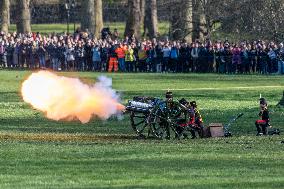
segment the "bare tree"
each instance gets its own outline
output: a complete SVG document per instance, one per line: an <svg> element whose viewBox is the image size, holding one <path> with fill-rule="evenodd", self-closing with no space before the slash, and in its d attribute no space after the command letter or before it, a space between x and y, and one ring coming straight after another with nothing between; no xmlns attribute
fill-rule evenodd
<svg viewBox="0 0 284 189"><path fill-rule="evenodd" d="M182 0L178 3L179 2L174 2L174 3L171 7L171 30L172 38L177 40L178 39L182 39L188 42L191 42L192 40L193 22L193 13L192 0Z"/></svg>
<svg viewBox="0 0 284 189"><path fill-rule="evenodd" d="M239 40L242 39L242 40L246 39L251 40L263 39L281 41L284 39L284 17L282 16L284 13L284 0L242 0L236 1L232 0L228 0L224 2L221 10L223 17L219 20L221 20L221 28L223 32L235 34L235 39ZM230 13L234 12L234 14Z"/></svg>
<svg viewBox="0 0 284 189"><path fill-rule="evenodd" d="M125 31L124 35L127 36L131 36L133 35L138 38L140 37L140 28L141 24L140 19L141 18L140 0L128 0L128 16L126 24Z"/></svg>
<svg viewBox="0 0 284 189"><path fill-rule="evenodd" d="M220 11L221 7L225 6L224 5L224 0L218 0L220 1L212 0L200 0L200 5L199 3L200 9L199 7L200 15L200 16L198 20L199 24L199 31L201 30L198 35L199 38L201 34L201 37L206 36L210 38L211 37L211 33L215 30L218 24L220 25L220 20L222 20L222 14Z"/></svg>
<svg viewBox="0 0 284 189"><path fill-rule="evenodd" d="M144 34L148 35L151 38L157 37L158 31L158 24L157 7L157 0L146 0L145 11L144 29Z"/></svg>
<svg viewBox="0 0 284 189"><path fill-rule="evenodd" d="M10 1L8 0L1 0L1 5L0 3L1 9L0 7L1 15L1 31L5 32L6 33L7 33L9 28L9 25L10 21L9 23L10 15L9 16L10 8Z"/></svg>
<svg viewBox="0 0 284 189"><path fill-rule="evenodd" d="M22 33L26 33L31 32L31 23L30 6L30 0L20 0L18 1L17 2L17 8L19 15L18 14L17 27L17 32Z"/></svg>

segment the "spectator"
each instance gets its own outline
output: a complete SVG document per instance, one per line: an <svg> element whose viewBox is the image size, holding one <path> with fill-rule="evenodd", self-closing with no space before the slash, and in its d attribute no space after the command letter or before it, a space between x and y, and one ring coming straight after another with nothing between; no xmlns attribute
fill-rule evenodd
<svg viewBox="0 0 284 189"><path fill-rule="evenodd" d="M192 71L195 72L197 70L199 54L200 49L199 48L199 44L197 43L193 43L192 46L191 54L192 60Z"/></svg>
<svg viewBox="0 0 284 189"><path fill-rule="evenodd" d="M69 34L50 34L47 36L36 33L19 34L15 33L11 34L2 34L0 37L0 66L4 68L14 69L18 67L22 69L47 68L58 70L89 71L134 71L147 72L145 71L160 72L165 72L169 71L174 72L211 72L215 71L219 73L275 73L282 74L283 66L283 44L279 44L279 49L276 43L272 42L268 43L262 41L246 42L231 44L226 40L225 42L219 41L212 43L209 39L202 43L198 42L190 44L166 40L165 41L154 39L152 41L144 39L139 41L132 35L122 40L115 36L115 31L112 35L105 30L107 36L103 39L95 38L91 33L78 31L73 35ZM125 62L127 60L127 67Z"/></svg>
<svg viewBox="0 0 284 189"><path fill-rule="evenodd" d="M268 64L267 68L269 73L275 73L277 71L276 68L277 62L276 57L277 59L276 52L274 50L274 46L272 45L269 49L268 53L267 53L269 58L268 63Z"/></svg>
<svg viewBox="0 0 284 189"><path fill-rule="evenodd" d="M46 49L44 47L43 43L40 43L38 50L37 49L37 54L39 58L39 67L42 68L46 68L45 57Z"/></svg>
<svg viewBox="0 0 284 189"><path fill-rule="evenodd" d="M188 43L182 43L182 44L179 50L179 60L177 68L177 72L184 72L188 69L185 68L187 67L189 62L188 61L188 56L189 50L187 44Z"/></svg>
<svg viewBox="0 0 284 189"><path fill-rule="evenodd" d="M93 63L92 54L93 56L92 50L94 46L94 43L91 42L91 40L87 40L87 42L84 46L85 56L85 61L84 59L85 65L85 70L88 71L92 71L93 69Z"/></svg>
<svg viewBox="0 0 284 189"><path fill-rule="evenodd" d="M242 68L241 65L241 52L240 48L236 45L235 46L233 49L232 63L233 69L233 73L240 73Z"/></svg>
<svg viewBox="0 0 284 189"><path fill-rule="evenodd" d="M128 72L133 72L134 64L135 62L134 51L131 45L130 44L125 52L125 55L126 69Z"/></svg>
<svg viewBox="0 0 284 189"><path fill-rule="evenodd" d="M5 52L6 54L5 47L5 43L3 40L0 44L0 66L4 68L5 66L6 68L6 57Z"/></svg>
<svg viewBox="0 0 284 189"><path fill-rule="evenodd" d="M284 74L284 47L283 43L280 43L279 47L278 56L279 61L278 62L278 74Z"/></svg>
<svg viewBox="0 0 284 189"><path fill-rule="evenodd" d="M142 44L138 52L138 68L140 72L146 72L147 70L147 53L145 48L143 44Z"/></svg>
<svg viewBox="0 0 284 189"><path fill-rule="evenodd" d="M174 40L173 45L170 51L170 70L173 72L177 72L178 63L179 51L177 47L177 44Z"/></svg>
<svg viewBox="0 0 284 189"><path fill-rule="evenodd" d="M268 66L267 62L268 60L268 55L266 51L266 47L267 46L263 45L260 47L259 54L259 58L260 72L263 74L267 74Z"/></svg>
<svg viewBox="0 0 284 189"><path fill-rule="evenodd" d="M224 46L224 52L223 50L225 66L224 70L225 68L224 72L227 73L231 73L233 71L232 68L232 48L231 48L229 43L227 41ZM219 63L222 64L222 61Z"/></svg>
<svg viewBox="0 0 284 189"><path fill-rule="evenodd" d="M75 48L75 61L77 68L78 71L84 71L85 69L85 50L81 42L78 42L76 47Z"/></svg>
<svg viewBox="0 0 284 189"><path fill-rule="evenodd" d="M74 71L75 67L74 60L75 62L74 49L71 43L69 42L64 54L65 54L67 63L67 69L70 71Z"/></svg>
<svg viewBox="0 0 284 189"><path fill-rule="evenodd" d="M167 43L162 50L163 54L162 68L162 72L168 72L170 66L169 63L171 51L171 49Z"/></svg>
<svg viewBox="0 0 284 189"><path fill-rule="evenodd" d="M109 63L108 72L112 72L113 68L115 73L116 72L118 71L118 65L117 56L116 51L115 53L116 48L115 44L110 43L112 44L111 45L109 49Z"/></svg>
<svg viewBox="0 0 284 189"><path fill-rule="evenodd" d="M241 48L241 72L244 73L249 73L250 69L249 59L249 55L248 50L246 45L244 44Z"/></svg>
<svg viewBox="0 0 284 189"><path fill-rule="evenodd" d="M108 65L108 61L109 53L108 49L109 51L107 44L103 43L102 45L101 52L101 60L102 70L107 71Z"/></svg>
<svg viewBox="0 0 284 189"><path fill-rule="evenodd" d="M6 47L7 59L7 66L8 68L12 68L15 67L13 59L14 47L11 41L10 43L8 43Z"/></svg>
<svg viewBox="0 0 284 189"><path fill-rule="evenodd" d="M93 68L92 70L96 71L100 71L102 70L101 59L101 51L98 45L95 45L92 49L92 54L93 52L92 58L93 64Z"/></svg>
<svg viewBox="0 0 284 189"><path fill-rule="evenodd" d="M257 69L257 50L255 44L253 44L249 50L249 58L250 64L249 62L250 66L250 71L254 73L256 73Z"/></svg>
<svg viewBox="0 0 284 189"><path fill-rule="evenodd" d="M118 58L119 68L120 71L125 72L126 68L125 70L125 54L126 48L121 42L119 46L115 51L116 53Z"/></svg>
<svg viewBox="0 0 284 189"><path fill-rule="evenodd" d="M210 73L211 71L212 73L214 69L213 65L214 67L214 50L212 46L210 45L208 48L208 58L207 56L208 60L207 59L208 63L208 70L206 70Z"/></svg>
<svg viewBox="0 0 284 189"><path fill-rule="evenodd" d="M163 56L163 51L161 42L159 42L157 46L156 46L154 50L155 56L154 54L155 58L154 61L156 68L155 70L158 72L162 72Z"/></svg>

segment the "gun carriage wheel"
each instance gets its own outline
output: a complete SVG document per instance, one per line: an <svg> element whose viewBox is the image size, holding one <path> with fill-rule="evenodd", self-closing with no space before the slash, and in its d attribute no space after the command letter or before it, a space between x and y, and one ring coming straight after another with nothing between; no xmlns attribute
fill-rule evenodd
<svg viewBox="0 0 284 189"><path fill-rule="evenodd" d="M131 113L130 111L130 119L132 128L137 135L139 136L137 137L145 138L149 133L150 132L146 129L148 125L147 122L148 115L149 114L140 112L142 113L132 111Z"/></svg>
<svg viewBox="0 0 284 189"><path fill-rule="evenodd" d="M185 115L183 110L176 104L174 106L170 107L164 102L162 102L156 106L150 113L149 118L149 124L154 136L159 139L170 139L172 134L176 135L174 136L178 138L179 138L181 133L177 132L179 131L177 130L181 128L180 124L184 122L185 122Z"/></svg>
<svg viewBox="0 0 284 189"><path fill-rule="evenodd" d="M186 119L186 115L184 111L179 103L168 103L160 99L148 97L134 97L133 100L129 101L126 109L130 114L130 119L132 128L138 136L143 138L147 137L152 136L159 139L170 139L172 134L179 138L181 133L177 131L181 128L180 123L185 123Z"/></svg>

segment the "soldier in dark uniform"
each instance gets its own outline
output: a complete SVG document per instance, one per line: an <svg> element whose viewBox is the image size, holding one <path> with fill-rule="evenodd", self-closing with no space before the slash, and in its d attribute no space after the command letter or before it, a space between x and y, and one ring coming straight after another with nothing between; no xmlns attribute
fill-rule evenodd
<svg viewBox="0 0 284 189"><path fill-rule="evenodd" d="M185 117L180 119L178 123L179 125L180 126L176 128L177 133L176 138L179 138L182 134L184 138L188 138L188 134L185 132L183 131L190 129L191 126L194 121L194 112L191 108L190 104L186 99L182 98L183 99L179 100L179 103L183 106Z"/></svg>
<svg viewBox="0 0 284 189"><path fill-rule="evenodd" d="M191 101L193 102L190 102L191 109L193 113L194 117L191 118L191 120L192 120L190 125L191 129L190 131L192 135L192 139L196 138L196 136L195 132L198 132L200 138L203 138L204 136L204 134L203 129L204 129L202 117L198 109L197 110L197 105L195 101Z"/></svg>
<svg viewBox="0 0 284 189"><path fill-rule="evenodd" d="M182 134L184 137L184 138L188 138L187 137L186 133L183 132L184 130L188 125L188 121L187 117L188 117L189 106L186 105L189 104L185 99L180 100L179 102L174 100L173 98L173 94L171 91L167 91L166 94L165 106L163 110L162 110L165 117L172 119L178 120L178 125L180 126L175 125L176 135L175 137L179 139ZM167 125L166 128L167 136L169 136L169 125Z"/></svg>
<svg viewBox="0 0 284 189"><path fill-rule="evenodd" d="M262 118L258 120L256 120L255 125L257 129L257 136L262 135L267 135L267 127L269 127L270 126L269 121L270 123L269 114L268 108L267 101L263 98L258 99L260 100L260 109L259 116Z"/></svg>
<svg viewBox="0 0 284 189"><path fill-rule="evenodd" d="M185 113L186 119L181 119L179 125L181 126L176 129L177 133L180 137L181 134L183 134L184 138L187 138L187 133L183 132L186 130L184 129L188 129L190 132L192 136L192 140L196 138L196 134L194 133L198 132L200 138L204 138L204 134L203 129L204 129L202 117L198 109L197 110L197 105L195 101L190 102L190 103L184 99L182 99L178 102L183 105L183 109L186 110Z"/></svg>

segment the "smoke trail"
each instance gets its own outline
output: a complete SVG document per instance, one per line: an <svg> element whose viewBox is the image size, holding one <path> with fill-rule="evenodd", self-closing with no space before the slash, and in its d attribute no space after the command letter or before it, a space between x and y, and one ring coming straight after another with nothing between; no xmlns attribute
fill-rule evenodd
<svg viewBox="0 0 284 189"><path fill-rule="evenodd" d="M94 116L104 120L109 118L110 116L118 113L124 109L124 106L119 103L119 97L115 91L111 88L112 84L112 79L102 76L98 78L98 82L91 86L83 83L77 78L70 78L56 75L56 74L46 71L41 71L32 74L23 82L21 91L24 101L30 104L35 108L46 113L47 118L55 120L79 120L83 123L87 123Z"/></svg>

